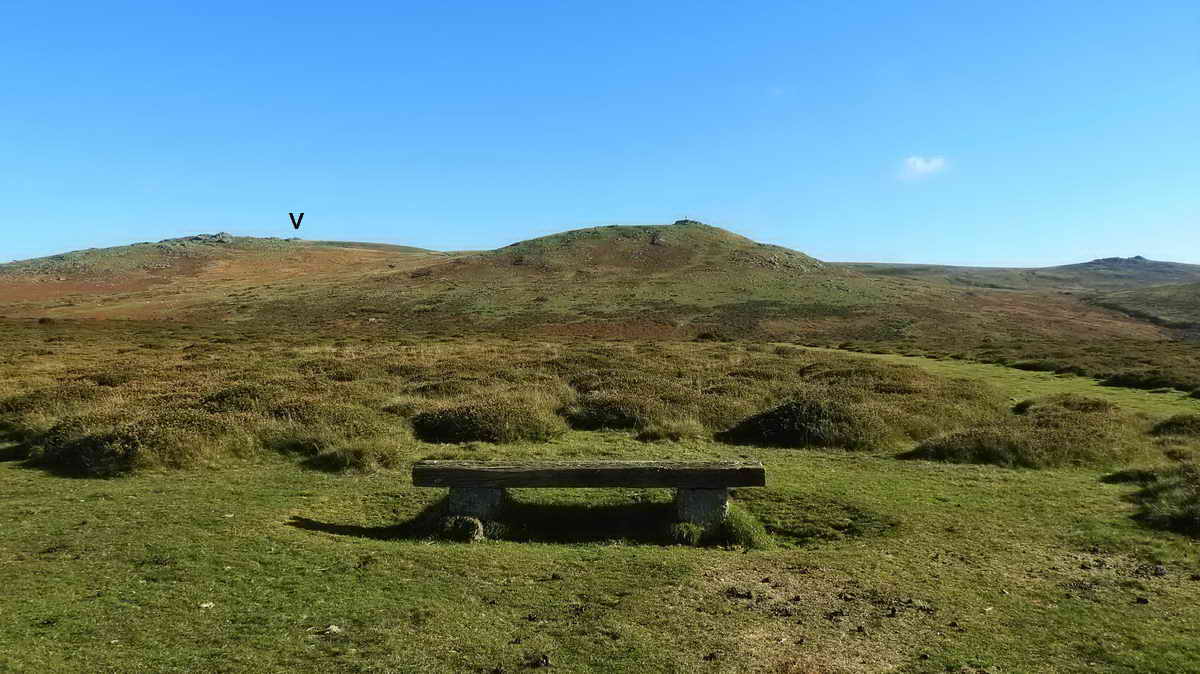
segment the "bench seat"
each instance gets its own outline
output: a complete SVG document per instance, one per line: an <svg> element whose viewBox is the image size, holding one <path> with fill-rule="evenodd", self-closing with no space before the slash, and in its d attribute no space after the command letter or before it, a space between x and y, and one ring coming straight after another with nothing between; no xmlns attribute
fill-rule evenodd
<svg viewBox="0 0 1200 674"><path fill-rule="evenodd" d="M677 512L680 520L709 526L723 519L727 510L729 487L765 486L765 470L761 463L745 461L703 462L642 461L556 461L496 462L441 460L428 460L415 463L412 469L413 485L423 487L449 487L449 514L494 519L504 504L507 488L579 488L594 487L633 488L675 488Z"/></svg>
<svg viewBox="0 0 1200 674"><path fill-rule="evenodd" d="M679 488L721 488L765 485L765 470L760 462L676 462L654 461L573 462L569 461L541 462L510 462L442 461L431 460L414 463L412 473L414 486L437 487L497 487L528 488L617 487L640 488L664 487Z"/></svg>

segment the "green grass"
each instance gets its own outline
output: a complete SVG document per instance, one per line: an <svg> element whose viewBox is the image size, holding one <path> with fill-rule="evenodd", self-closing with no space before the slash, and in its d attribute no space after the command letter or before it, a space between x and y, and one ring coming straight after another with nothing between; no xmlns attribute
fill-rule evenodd
<svg viewBox="0 0 1200 674"><path fill-rule="evenodd" d="M243 324L8 322L0 327L0 507L7 516L0 542L0 580L7 592L0 616L0 671L517 671L546 657L556 671L1008 671L1190 671L1200 666L1200 585L1193 532L1144 513L1191 513L1195 495L1179 468L1194 454L1194 437L1151 429L1197 411L1200 399L1099 385L1094 379L953 360L865 354L770 343L563 340L295 329ZM733 515L718 537L672 527L668 489L513 489L513 509L483 543L450 543L430 524L446 492L411 486L410 464L425 458L522 460L559 459L763 460L768 486L733 490ZM1017 430L1040 419L1077 424L1076 415L1112 415L1136 450L1106 469L1051 463L1038 471L896 458L898 454L939 435L989 424ZM861 412L883 425L879 444L826 434L784 447L717 442L715 435L795 400L840 400L853 415L803 414L792 421L857 429ZM412 421L445 410L477 420L481 432L456 443L425 442ZM1143 484L1101 479L1120 467L1162 476L1152 497ZM62 459L115 457L118 469L98 471L48 460L47 452ZM83 472L125 475L108 479L68 477Z"/></svg>
<svg viewBox="0 0 1200 674"><path fill-rule="evenodd" d="M0 626L0 667L16 671L186 670L273 671L486 671L495 667L517 672L529 657L545 654L560 671L809 671L941 671L976 665L1000 671L1187 671L1196 665L1200 602L1192 544L1182 536L1144 531L1131 520L1130 485L1104 485L1089 471L1014 472L996 468L896 462L888 457L775 451L757 453L767 464L769 485L742 506L795 542L777 549L745 552L621 541L443 543L405 537L404 524L441 498L441 490L411 488L405 469L365 476L318 473L276 460L213 472L152 474L115 481L73 480L0 463L0 494L12 519L0 541L0 577L9 598ZM619 455L729 457L719 445L700 443L659 451L623 436L583 434L544 446L512 447L500 455L567 456L604 449ZM530 506L581 522L643 503L640 490L527 490L519 497ZM1168 571L1161 578L1145 571L1157 563Z"/></svg>

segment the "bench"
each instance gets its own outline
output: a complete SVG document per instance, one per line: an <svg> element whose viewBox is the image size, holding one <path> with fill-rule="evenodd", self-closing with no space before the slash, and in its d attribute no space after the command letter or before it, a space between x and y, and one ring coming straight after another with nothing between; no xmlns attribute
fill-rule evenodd
<svg viewBox="0 0 1200 674"><path fill-rule="evenodd" d="M648 488L676 488L675 504L679 521L709 526L720 522L727 512L729 487L765 486L765 469L760 462L677 462L655 461L573 462L498 462L427 460L413 464L412 475L414 487L449 487L448 509L451 516L468 516L484 520L495 519L506 500L506 488L577 488L581 487Z"/></svg>

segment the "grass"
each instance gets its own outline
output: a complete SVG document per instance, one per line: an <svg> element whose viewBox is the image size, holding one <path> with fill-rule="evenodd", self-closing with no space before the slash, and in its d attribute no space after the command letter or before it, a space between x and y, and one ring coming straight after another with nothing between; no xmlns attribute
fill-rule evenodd
<svg viewBox="0 0 1200 674"><path fill-rule="evenodd" d="M1005 671L1184 671L1193 668L1200 621L1192 544L1182 537L1144 531L1130 519L1129 485L1103 484L1092 471L1007 471L995 468L896 462L886 457L772 451L761 453L768 466L768 488L740 490L735 502L781 532L782 548L741 552L605 538L606 508L637 508L641 490L526 490L519 498L530 507L599 529L591 540L457 544L408 537L401 526L441 499L441 490L412 488L403 469L366 476L305 471L280 458L212 472L152 473L116 481L75 480L1 464L0 485L7 511L19 515L0 540L0 577L10 596L0 628L0 666L17 671L223 669L235 671L519 670L530 655L545 655L560 670L873 671L894 667L914 672L979 667ZM636 456L727 457L720 445L701 443L659 451L622 435L582 434L547 445L506 446L501 456L607 451ZM1162 577L1140 571L1158 564L1168 571Z"/></svg>
<svg viewBox="0 0 1200 674"><path fill-rule="evenodd" d="M1140 491L1130 496L1129 500L1139 505L1135 518L1149 526L1200 538L1200 466L1192 459L1167 466L1146 470L1126 470L1117 472L1105 477L1105 481L1116 484L1135 483L1141 487Z"/></svg>
<svg viewBox="0 0 1200 674"><path fill-rule="evenodd" d="M1092 379L954 360L863 354L771 343L566 340L313 330L309 332L248 324L0 322L0 503L10 516L0 540L0 578L10 598L0 616L0 671L226 670L237 671L517 671L544 658L561 671L1083 671L1189 671L1200 663L1200 587L1193 532L1138 513L1187 513L1194 495L1183 472L1195 438L1154 429L1200 409L1200 401L1180 394L1101 386ZM669 490L514 489L514 510L485 543L448 542L428 525L446 492L411 487L409 467L425 458L760 460L767 466L768 487L734 489L731 516L717 539L670 525ZM1132 451L1113 465L1162 475L1152 500L1141 483L1103 482L1098 460L1052 462L1037 471L895 458L943 433L982 427L1055 429L1082 423L1099 434L1117 426ZM752 419L752 429L789 428L809 435L795 446L717 442L715 437ZM445 414L439 429L475 428L469 437L423 436L421 421ZM131 373L119 381L97 382L101 373ZM859 442L863 428L881 441Z"/></svg>
<svg viewBox="0 0 1200 674"><path fill-rule="evenodd" d="M1163 452L1148 441L1149 425L1146 420L1126 412L1109 400L1069 393L1021 401L1011 410L1017 418L943 434L923 442L905 457L965 463L989 463L1008 467L1039 468L1070 466L1112 467L1162 462Z"/></svg>

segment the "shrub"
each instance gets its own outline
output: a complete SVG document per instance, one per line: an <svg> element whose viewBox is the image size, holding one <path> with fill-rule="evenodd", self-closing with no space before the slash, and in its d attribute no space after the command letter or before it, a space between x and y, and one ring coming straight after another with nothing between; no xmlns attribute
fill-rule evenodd
<svg viewBox="0 0 1200 674"><path fill-rule="evenodd" d="M1156 424L1151 431L1156 435L1174 435L1194 437L1200 437L1200 414L1194 413L1178 414Z"/></svg>
<svg viewBox="0 0 1200 674"><path fill-rule="evenodd" d="M717 435L718 440L739 444L753 444L766 446L795 447L815 446L854 449L876 449L889 446L893 436L876 410L863 404L814 397L792 401L746 419L732 428Z"/></svg>
<svg viewBox="0 0 1200 674"><path fill-rule="evenodd" d="M565 432L566 426L562 418L552 412L557 403L547 396L513 394L508 396L494 395L481 400L461 405L445 407L421 413L412 418L413 428L419 438L429 442L453 443L479 441L502 443L525 441L547 441Z"/></svg>

